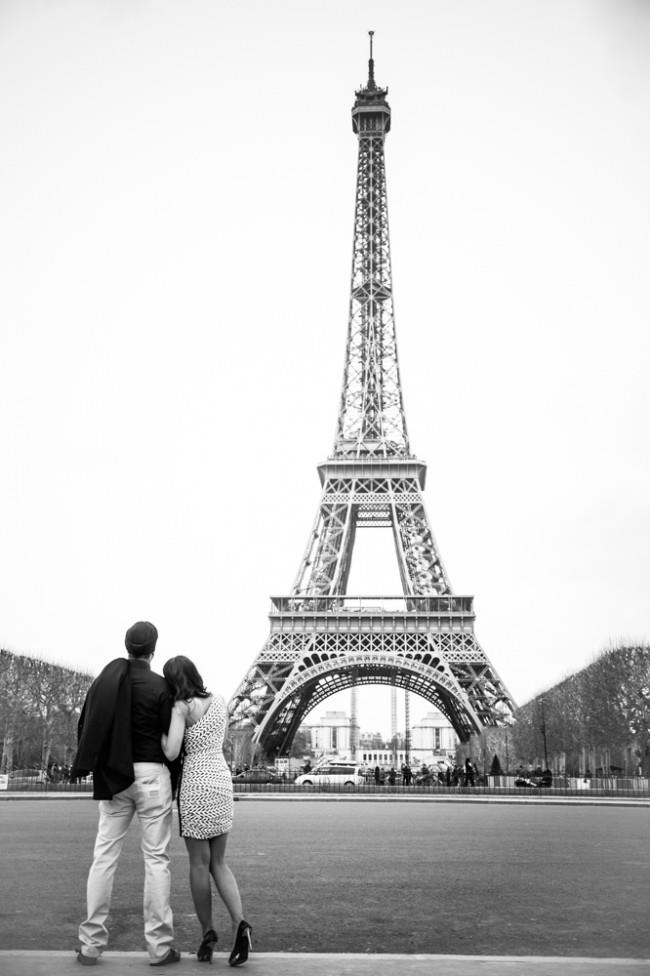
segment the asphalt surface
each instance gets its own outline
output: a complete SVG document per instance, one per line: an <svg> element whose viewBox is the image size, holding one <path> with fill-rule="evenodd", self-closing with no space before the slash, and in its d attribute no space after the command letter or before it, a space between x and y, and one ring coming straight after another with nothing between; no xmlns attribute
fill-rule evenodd
<svg viewBox="0 0 650 976"><path fill-rule="evenodd" d="M374 953L384 954L372 971L378 973L395 953L405 960L403 972L425 972L411 967L436 961L435 973L513 972L558 973L559 957L573 959L571 972L591 972L580 960L597 961L603 972L624 964L635 971L648 955L647 897L650 874L650 817L648 807L474 803L381 803L350 799L334 804L314 797L308 803L239 801L228 857L239 881L247 916L254 926L256 954L251 962L259 972L294 972L288 965L309 953L301 972L326 972L317 968L319 953L337 953L334 972L362 972ZM68 971L84 906L84 891L96 824L96 804L84 797L80 801L43 800L0 803L0 834L3 838L0 913L0 974L39 973L35 967L42 951ZM116 882L111 919L111 951L100 963L102 971L120 973L147 964L142 949L142 866L135 824L127 838ZM178 943L188 972L199 935L187 886L187 859L182 841L175 836L172 853L173 899ZM223 934L229 930L223 907L216 903L215 923Z"/></svg>

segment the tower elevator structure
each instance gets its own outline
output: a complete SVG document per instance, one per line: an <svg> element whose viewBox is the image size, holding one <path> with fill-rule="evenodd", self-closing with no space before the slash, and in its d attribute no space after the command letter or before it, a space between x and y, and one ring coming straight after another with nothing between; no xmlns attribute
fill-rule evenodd
<svg viewBox="0 0 650 976"><path fill-rule="evenodd" d="M352 111L352 128L359 141L350 299L344 374L333 453L318 468L322 489L321 502L290 594L272 597L269 637L243 678L229 704L233 744L238 757L256 756L270 761L288 753L299 725L315 706L337 692L367 684L385 684L419 694L447 717L462 742L486 726L510 724L515 703L474 635L473 597L454 594L432 533L423 499L427 465L411 453L401 390L394 317L384 147L392 119L386 90L375 83L371 33L367 83L357 91ZM392 533L402 590L400 594L361 596L348 594L348 579L357 528L388 528Z"/></svg>

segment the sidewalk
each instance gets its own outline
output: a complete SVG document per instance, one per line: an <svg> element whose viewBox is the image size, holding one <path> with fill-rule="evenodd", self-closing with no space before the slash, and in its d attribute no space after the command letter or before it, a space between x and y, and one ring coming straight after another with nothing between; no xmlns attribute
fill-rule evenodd
<svg viewBox="0 0 650 976"><path fill-rule="evenodd" d="M650 973L650 960L547 957L360 954L253 953L244 969L238 971L263 976L392 976L397 971L403 976L642 976ZM78 966L73 952L0 951L0 976L67 976L88 971L87 967ZM143 974L152 972L144 952L113 953L108 951L93 970L99 976L120 976L137 973ZM229 972L226 953L214 953L214 969L209 969L192 955L184 953L178 966L163 967L162 971L189 976L206 976L216 969Z"/></svg>

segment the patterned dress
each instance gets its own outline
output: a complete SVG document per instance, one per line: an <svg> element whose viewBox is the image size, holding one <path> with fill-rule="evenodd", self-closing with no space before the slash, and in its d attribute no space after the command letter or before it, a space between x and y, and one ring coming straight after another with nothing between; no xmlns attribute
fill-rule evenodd
<svg viewBox="0 0 650 976"><path fill-rule="evenodd" d="M227 722L227 711L224 699L214 695L212 701L202 717L194 724L186 728L184 735L184 756L178 798L180 836L198 839L207 839L229 832L233 823L233 794L231 774L222 752L223 741Z"/></svg>

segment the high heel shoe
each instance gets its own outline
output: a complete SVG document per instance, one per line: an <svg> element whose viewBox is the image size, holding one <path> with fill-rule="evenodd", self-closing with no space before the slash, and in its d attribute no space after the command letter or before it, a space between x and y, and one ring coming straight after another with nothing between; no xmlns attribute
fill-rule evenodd
<svg viewBox="0 0 650 976"><path fill-rule="evenodd" d="M229 966L237 966L247 962L249 951L252 951L252 929L249 923L243 919L239 924L233 948L229 958Z"/></svg>
<svg viewBox="0 0 650 976"><path fill-rule="evenodd" d="M211 963L213 952L218 940L217 932L211 929L204 933L203 939L197 951L197 960L201 962L207 962Z"/></svg>

